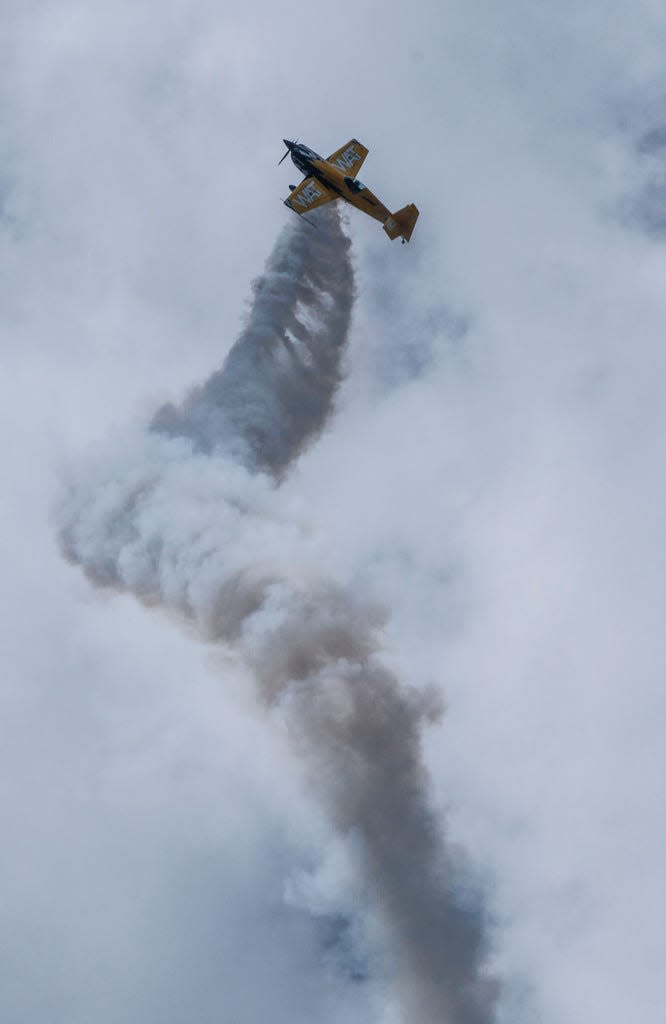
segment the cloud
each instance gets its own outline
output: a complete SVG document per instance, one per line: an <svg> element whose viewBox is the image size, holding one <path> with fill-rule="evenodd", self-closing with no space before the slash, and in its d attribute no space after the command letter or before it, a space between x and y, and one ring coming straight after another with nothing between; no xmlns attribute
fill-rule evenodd
<svg viewBox="0 0 666 1024"><path fill-rule="evenodd" d="M283 222L288 171L276 168L281 138L299 136L322 152L355 134L371 148L363 177L390 207L415 201L422 211L413 242L396 253L373 223L350 217L358 294L336 415L278 489L257 497L265 532L268 505L285 544L284 567L352 584L360 599L391 606L382 661L401 679L443 686L449 712L422 734L434 803L485 879L495 927L494 965L504 981L499 1020L648 1019L661 1004L663 928L662 742L663 472L663 256L661 238L621 219L623 197L635 198L659 170L659 152L642 153L640 140L659 124L665 21L653 3L573 6L428 3L402 11L357 4L354 34L330 12L308 20L260 3L230 11L201 0L158 8L120 3L9 3L2 46L2 289L3 531L3 714L12 742L2 745L3 808L11 811L4 856L15 894L4 944L17 971L10 1017L42 1020L47 1005L86 1019L103 1017L96 977L108 977L107 1019L130 1018L140 990L144 1017L166 1018L178 980L179 934L198 952L199 1006L230 1005L250 1019L266 1016L261 990L275 1019L379 1019L392 1013L384 986L354 983L316 924L341 907L358 947L379 940L366 907L359 922L348 847L333 858L334 838L303 789L307 776L246 699L247 678L234 658L213 674L192 638L130 601L100 599L56 554L49 512L63 460L78 467L81 453L137 421L142 425L166 402L175 405L225 357L245 310L245 296ZM210 853L222 863L230 932L212 933L196 883L184 891ZM158 868L167 880L148 903L138 904L133 879L148 881ZM82 947L95 949L99 972L77 970ZM97 907L80 928L72 925L73 905ZM256 981L256 1002L242 1006L247 969ZM49 920L53 942L39 944L34 923ZM100 836L93 857L83 857L89 828ZM141 940L126 959L128 922ZM278 933L282 961L266 955ZM82 778L89 781L89 801L78 800ZM115 885L123 856L131 867Z"/></svg>

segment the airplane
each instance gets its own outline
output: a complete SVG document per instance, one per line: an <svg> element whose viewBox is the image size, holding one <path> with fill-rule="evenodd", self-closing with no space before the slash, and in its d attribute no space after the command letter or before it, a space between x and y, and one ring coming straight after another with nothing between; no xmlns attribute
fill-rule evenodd
<svg viewBox="0 0 666 1024"><path fill-rule="evenodd" d="M401 236L403 244L410 240L419 212L415 204L409 204L395 213L391 213L371 191L355 177L369 151L357 139L352 139L325 159L304 144L283 139L287 149L279 164L290 154L294 165L306 176L298 186L290 185L291 196L283 201L288 208L301 215L329 202L341 198L380 222L391 240Z"/></svg>

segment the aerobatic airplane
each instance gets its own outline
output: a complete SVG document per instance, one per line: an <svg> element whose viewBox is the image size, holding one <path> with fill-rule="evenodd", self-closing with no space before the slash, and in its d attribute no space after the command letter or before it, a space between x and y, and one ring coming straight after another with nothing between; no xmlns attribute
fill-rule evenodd
<svg viewBox="0 0 666 1024"><path fill-rule="evenodd" d="M419 212L415 204L409 204L397 212L392 214L370 190L355 176L368 154L368 149L354 138L325 159L303 144L284 140L287 150L279 164L290 154L294 164L306 176L298 186L290 185L291 196L284 200L286 206L301 215L329 202L340 198L382 223L384 230L392 240L401 236L403 244L410 240Z"/></svg>

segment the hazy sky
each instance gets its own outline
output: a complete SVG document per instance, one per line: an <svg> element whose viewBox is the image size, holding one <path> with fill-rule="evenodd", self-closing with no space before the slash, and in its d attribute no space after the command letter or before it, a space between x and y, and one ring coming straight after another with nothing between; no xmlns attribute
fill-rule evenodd
<svg viewBox="0 0 666 1024"><path fill-rule="evenodd" d="M0 37L0 318L2 449L2 651L0 1017L9 1024L148 1024L296 1022L399 1024L383 962L360 963L353 921L366 896L349 868L349 852L314 801L306 771L274 721L257 707L245 668L230 653L202 645L182 624L125 596L100 595L60 554L54 519L62 484L81 464L218 368L246 321L251 288L289 214L280 202L298 173L282 156L282 137L299 138L325 154L354 135L371 150L361 176L392 210L414 201L422 212L409 247L390 243L376 223L351 211L348 220L358 291L344 381L332 420L284 486L280 505L311 533L321 569L391 610L383 635L386 664L415 687L438 686L449 710L425 735L435 807L467 854L493 921L493 968L504 983L497 1024L616 1024L654 1018L661 1011L666 881L663 847L666 481L662 455L666 239L666 17L655 2L573 4L454 2L302 8L251 2L230 13L219 2L5 2Z"/></svg>

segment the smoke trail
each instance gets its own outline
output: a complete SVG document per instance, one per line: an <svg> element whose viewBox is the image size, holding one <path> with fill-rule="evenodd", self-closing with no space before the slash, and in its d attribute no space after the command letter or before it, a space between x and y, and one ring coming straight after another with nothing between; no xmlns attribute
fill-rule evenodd
<svg viewBox="0 0 666 1024"><path fill-rule="evenodd" d="M485 926L478 909L465 904L459 860L430 811L421 747L422 726L438 711L432 699L408 690L383 666L379 657L381 616L347 589L318 575L316 553L299 527L279 513L277 481L306 444L323 426L339 382L353 301L353 282L348 243L335 212L324 211L318 233L298 223L284 231L257 285L248 324L222 368L178 409L166 407L155 416L151 431L96 460L68 492L62 508L61 542L67 558L81 565L95 584L130 590L146 602L172 608L196 623L204 638L233 646L253 671L262 700L282 713L295 744L309 763L314 786L335 827L356 837L364 880L393 948L396 986L405 1023L489 1024L493 1017L497 986L484 974Z"/></svg>
<svg viewBox="0 0 666 1024"><path fill-rule="evenodd" d="M341 229L336 211L319 211L319 231L300 223L284 232L269 259L264 275L254 284L254 300L248 324L231 351L222 370L214 374L178 410L169 404L155 415L152 427L169 435L191 438L199 450L209 452L223 447L248 467L280 473L325 423L341 374L340 359L348 335L353 297L353 275L349 257L350 242Z"/></svg>

